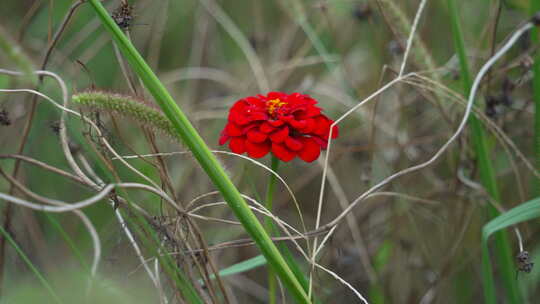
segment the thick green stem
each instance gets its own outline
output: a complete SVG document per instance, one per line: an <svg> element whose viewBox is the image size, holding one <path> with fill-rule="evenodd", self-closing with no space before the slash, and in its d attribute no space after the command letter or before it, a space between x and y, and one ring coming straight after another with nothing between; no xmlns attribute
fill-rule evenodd
<svg viewBox="0 0 540 304"><path fill-rule="evenodd" d="M277 177L273 174L269 174L269 181L267 187L266 195L265 200L265 206L271 213L273 206L273 198L275 187L277 181ZM279 168L280 160L272 154L271 168L276 174ZM273 233L273 222L271 218L267 217L265 220L265 227L268 233L271 234Z"/></svg>
<svg viewBox="0 0 540 304"><path fill-rule="evenodd" d="M276 183L277 179L274 174L270 173L267 188L265 202L265 206L269 212L273 212L273 197ZM268 304L275 304L277 299L277 281L274 273L272 269L268 269L268 289L269 297ZM271 237L274 233L274 229L273 220L266 216L264 225L267 232ZM271 167L272 170L277 173L279 166L280 160L272 154Z"/></svg>
<svg viewBox="0 0 540 304"><path fill-rule="evenodd" d="M486 133L480 121L474 114L470 116L469 123L474 150L477 157L481 183L489 194L495 201L500 202L500 197L495 172L492 163L487 143ZM521 295L514 276L514 268L510 246L507 234L503 230L495 235L496 252L500 267L501 274L507 294L510 303L521 303ZM455 47L459 59L464 90L467 97L470 93L472 82L463 36L461 29L458 11L454 0L447 0L452 24L452 29ZM489 204L487 211L489 218L495 218L499 213L494 207ZM486 293L486 300L491 299Z"/></svg>
<svg viewBox="0 0 540 304"><path fill-rule="evenodd" d="M310 303L308 296L280 253L260 223L211 151L166 89L122 31L115 23L101 4L99 0L88 0L103 24L112 36L131 67L141 79L147 89L152 95L159 106L170 121L184 143L191 151L198 162L225 199L229 206L250 236L257 245L277 275L298 303Z"/></svg>

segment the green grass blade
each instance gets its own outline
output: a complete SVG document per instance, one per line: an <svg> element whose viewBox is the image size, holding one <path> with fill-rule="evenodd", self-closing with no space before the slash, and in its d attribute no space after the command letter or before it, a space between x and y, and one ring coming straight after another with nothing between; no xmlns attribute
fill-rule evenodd
<svg viewBox="0 0 540 304"><path fill-rule="evenodd" d="M532 69L533 71L533 78L532 82L533 86L534 114L534 133L533 138L534 152L536 163L536 168L540 170L540 53L536 52L534 56L534 61ZM540 34L538 27L532 28L531 37L532 43L537 44L540 42L539 34ZM534 1L530 0L530 12L532 16L534 14L540 10L540 1ZM533 195L540 195L540 180L533 176Z"/></svg>
<svg viewBox="0 0 540 304"><path fill-rule="evenodd" d="M376 254L373 260L374 268L377 273L382 273L384 268L390 263L392 256L392 252L394 248L394 243L390 239L386 239L381 245ZM382 286L378 284L371 284L369 291L370 301L374 304L378 304L389 303L389 302Z"/></svg>
<svg viewBox="0 0 540 304"><path fill-rule="evenodd" d="M500 230L524 221L526 221L540 216L540 197L539 197L519 205L513 208L493 219L484 226L482 232L483 239L487 238L496 232Z"/></svg>
<svg viewBox="0 0 540 304"><path fill-rule="evenodd" d="M10 244L35 275L41 283L50 294L56 303L63 303L52 287L45 278L40 272L33 264L30 260L10 235L10 234L6 232L4 228L0 224L0 232L3 236Z"/></svg>
<svg viewBox="0 0 540 304"><path fill-rule="evenodd" d="M147 89L152 95L157 103L171 122L183 141L220 192L247 232L258 246L262 253L288 290L298 303L310 303L309 298L280 253L264 229L222 167L188 119L186 115L182 112L166 89L122 31L115 23L98 0L89 0L89 2L105 27L109 32L132 68L141 79Z"/></svg>
<svg viewBox="0 0 540 304"><path fill-rule="evenodd" d="M223 277L245 272L256 268L265 265L267 262L264 256L260 255L244 261L243 261L223 269L219 273L221 277ZM308 290L309 286L309 281L308 281L294 257L284 242L279 242L278 247L280 251L283 255L287 262L289 266L305 290ZM213 279L216 277L212 274L209 278Z"/></svg>
<svg viewBox="0 0 540 304"><path fill-rule="evenodd" d="M84 256L68 233L68 232L64 230L62 226L53 214L45 213L45 217L49 222L52 227L57 230L60 235L65 241L68 246L71 250L85 271L89 274L91 271L90 266L85 260Z"/></svg>
<svg viewBox="0 0 540 304"><path fill-rule="evenodd" d="M141 241L141 247L146 249L151 255L157 258L164 272L176 286L180 292L183 298L187 300L189 304L204 303L194 287L192 283L178 266L171 256L163 253L167 251L163 246L162 242L156 232L146 220L138 213L126 210L128 208L119 208L122 214L131 231L138 236ZM116 181L115 177L110 171L100 157L94 152L90 146L84 139L81 132L71 132L70 136L75 142L81 146L83 151L87 152L86 155L94 166L97 174L104 180L108 182L112 182ZM131 207L132 202L127 192L123 189L117 189L118 195L124 198ZM81 121L67 120L71 125L70 130L75 130L77 125Z"/></svg>
<svg viewBox="0 0 540 304"><path fill-rule="evenodd" d="M224 277L245 272L259 267L265 265L267 262L263 255L259 255L257 256L238 263L230 266L219 271L220 277ZM213 273L210 277L212 279L216 278Z"/></svg>
<svg viewBox="0 0 540 304"><path fill-rule="evenodd" d="M482 232L482 275L484 283L484 292L486 303L497 303L495 284L492 273L492 267L489 252L488 243L489 237L498 231L519 223L540 217L540 197L519 205L493 219L483 227Z"/></svg>
<svg viewBox="0 0 540 304"><path fill-rule="evenodd" d="M125 214L127 222L131 224L131 227L135 230L145 246L149 250L151 254L157 258L165 273L175 282L176 286L181 293L186 302L192 304L201 304L206 303L202 299L190 280L189 279L178 266L176 262L167 254L161 254L167 250L167 249L163 247L162 242L160 242L160 238L147 221L142 216L137 216L134 218L130 218L131 214Z"/></svg>
<svg viewBox="0 0 540 304"><path fill-rule="evenodd" d="M489 155L490 155L486 139L486 133L480 121L475 115L471 115L469 122L471 129L472 142L477 157L481 183L492 198L496 201L500 201L500 196L494 172ZM498 260L502 274L502 277L508 296L509 303L513 303L517 304L522 303L519 289L513 276L514 268L508 237L504 231L495 236ZM458 11L454 0L447 0L448 5L451 18L453 37L460 64L462 78L465 94L469 95L472 84L472 79L469 68L464 41L460 25ZM498 211L490 204L487 208L488 217L492 218L498 215Z"/></svg>

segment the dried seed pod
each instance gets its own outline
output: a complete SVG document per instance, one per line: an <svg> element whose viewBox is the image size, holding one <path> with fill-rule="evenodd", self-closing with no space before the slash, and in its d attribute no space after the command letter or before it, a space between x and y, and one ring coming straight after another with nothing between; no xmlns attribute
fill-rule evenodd
<svg viewBox="0 0 540 304"><path fill-rule="evenodd" d="M491 95L486 97L486 104L484 112L485 110L485 115L491 118L493 118L497 115L497 111L496 107L500 104L500 99L497 97Z"/></svg>
<svg viewBox="0 0 540 304"><path fill-rule="evenodd" d="M4 109L0 110L0 125L4 126L8 126L11 125L11 120L10 120L8 111Z"/></svg>
<svg viewBox="0 0 540 304"><path fill-rule="evenodd" d="M360 21L363 21L367 19L372 15L372 11L371 8L368 3L362 3L356 5L352 13L355 18Z"/></svg>
<svg viewBox="0 0 540 304"><path fill-rule="evenodd" d="M515 87L515 85L509 78L505 78L502 85L502 94L500 98L500 103L505 106L508 107L512 106L513 100L511 94Z"/></svg>
<svg viewBox="0 0 540 304"><path fill-rule="evenodd" d="M528 251L521 251L516 257L518 261L518 263L527 263L529 260L529 255Z"/></svg>
<svg viewBox="0 0 540 304"><path fill-rule="evenodd" d="M531 22L536 26L540 26L540 11L538 12L536 12L531 19Z"/></svg>
<svg viewBox="0 0 540 304"><path fill-rule="evenodd" d="M60 121L57 120L55 121L50 122L49 126L53 133L56 133L54 134L58 135L61 129Z"/></svg>
<svg viewBox="0 0 540 304"><path fill-rule="evenodd" d="M521 251L516 257L518 265L518 271L529 273L533 270L534 263L530 262L529 258L529 254L528 251Z"/></svg>
<svg viewBox="0 0 540 304"><path fill-rule="evenodd" d="M123 29L129 29L133 20L133 6L129 5L127 2L123 2L118 8L114 10L111 16L112 18L119 27Z"/></svg>

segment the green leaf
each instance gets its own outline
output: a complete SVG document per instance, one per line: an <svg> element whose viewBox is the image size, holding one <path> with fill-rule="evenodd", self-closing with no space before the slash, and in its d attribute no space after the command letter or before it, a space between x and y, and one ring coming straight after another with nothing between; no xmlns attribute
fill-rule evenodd
<svg viewBox="0 0 540 304"><path fill-rule="evenodd" d="M498 231L513 225L536 218L540 217L540 197L537 198L522 204L508 211L493 219L484 226L482 230L482 276L484 284L484 291L486 303L497 303L496 298L495 285L492 270L492 266L489 253L488 242L490 236Z"/></svg>
<svg viewBox="0 0 540 304"><path fill-rule="evenodd" d="M497 182L496 175L490 156L492 154L488 146L486 130L479 119L475 115L471 115L469 119L468 124L471 130L471 138L478 164L480 179L483 186L492 198L499 203L500 195ZM507 299L509 303L518 304L522 303L521 296L516 282L512 275L513 271L513 265L508 237L503 231L494 237L495 239L496 251L504 286L507 292ZM472 85L472 78L465 45L458 8L455 0L447 0L451 19L453 38L460 65L460 73L463 84L465 96L469 96ZM499 213L493 206L489 205L486 207L489 218L495 218Z"/></svg>
<svg viewBox="0 0 540 304"><path fill-rule="evenodd" d="M263 255L260 255L238 263L223 269L219 273L220 276L223 277L232 275L245 272L256 268L265 265L267 262ZM216 278L213 273L210 277L212 279Z"/></svg>

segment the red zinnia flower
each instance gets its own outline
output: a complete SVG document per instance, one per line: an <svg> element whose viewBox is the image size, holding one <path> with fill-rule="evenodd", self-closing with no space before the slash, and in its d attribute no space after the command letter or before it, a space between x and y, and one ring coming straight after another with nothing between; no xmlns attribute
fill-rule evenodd
<svg viewBox="0 0 540 304"><path fill-rule="evenodd" d="M288 94L277 92L270 92L266 96L260 95L244 98L237 101L230 110L227 124L221 134L219 144L223 145L230 140L229 147L235 153L241 154L247 152L250 157L261 158L271 151L279 159L286 162L298 157L307 162L312 162L319 157L321 149L326 149L331 125L333 121L327 118L316 105L317 101L308 95L298 93ZM332 133L332 138L337 138L339 129L336 125Z"/></svg>

